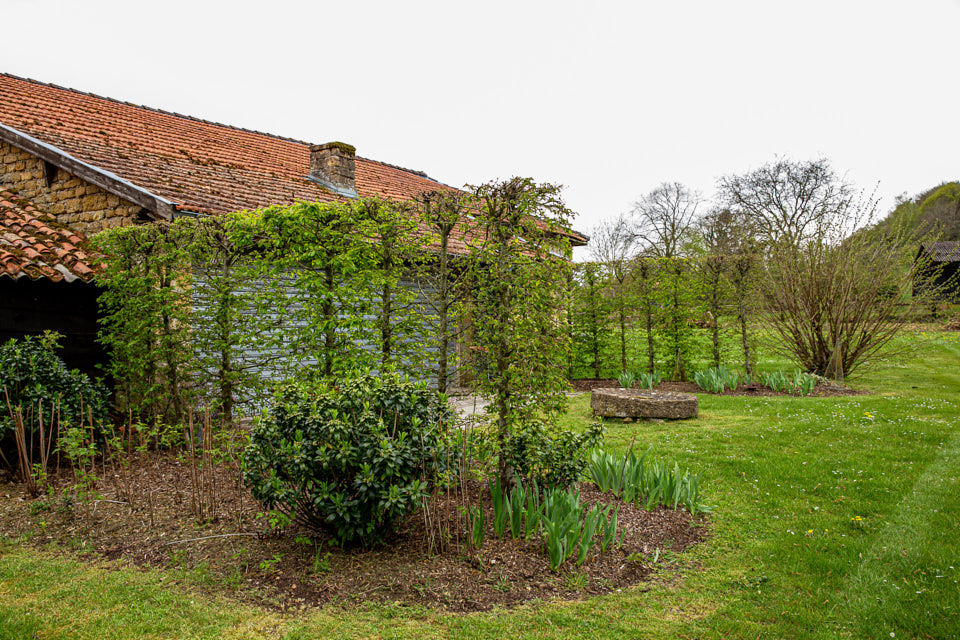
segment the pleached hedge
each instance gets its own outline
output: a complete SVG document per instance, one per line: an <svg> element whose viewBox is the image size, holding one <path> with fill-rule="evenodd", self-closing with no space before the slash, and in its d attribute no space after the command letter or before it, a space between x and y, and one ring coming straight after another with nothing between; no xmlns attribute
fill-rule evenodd
<svg viewBox="0 0 960 640"><path fill-rule="evenodd" d="M479 387L496 393L494 379L512 376L502 393L523 393L523 388L561 390L565 368L552 372L549 363L567 361L566 305L569 281L568 241L546 204L524 195L546 188L524 179L478 187L474 193L428 193L407 204L372 198L332 203L307 203L213 216L181 217L171 222L111 229L95 237L96 248L106 257L100 274L102 330L100 339L111 354L109 373L116 384L120 412L172 424L182 421L190 408L207 408L228 419L261 411L277 382L306 373L332 380L352 378L364 372L391 372L444 389L456 380L474 380ZM516 321L528 336L501 334Z"/></svg>
<svg viewBox="0 0 960 640"><path fill-rule="evenodd" d="M571 312L572 349L569 369L571 378L615 378L624 371L636 373L658 371L667 379L691 380L695 371L724 363L750 372L754 368L758 343L757 324L759 309L757 260L754 255L706 256L663 258L637 257L623 264L621 278L607 265L595 261L575 265Z"/></svg>
<svg viewBox="0 0 960 640"><path fill-rule="evenodd" d="M215 216L183 217L171 222L113 229L96 237L97 248L108 257L98 283L105 289L100 302L104 321L101 338L111 353L110 373L117 383L121 410L174 422L191 406L215 407L227 415L261 406L274 383L309 365L328 377L351 375L353 371L377 369L422 374L433 344L435 314L428 312L426 295L416 287L416 273L431 260L424 237L417 234L416 220L392 203L376 199L349 203L309 203Z"/></svg>

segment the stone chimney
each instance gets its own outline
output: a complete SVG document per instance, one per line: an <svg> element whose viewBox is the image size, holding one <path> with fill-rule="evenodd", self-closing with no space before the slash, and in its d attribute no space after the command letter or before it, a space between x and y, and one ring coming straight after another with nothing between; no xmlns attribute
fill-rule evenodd
<svg viewBox="0 0 960 640"><path fill-rule="evenodd" d="M355 181L355 146L340 142L331 142L323 144L310 146L310 165L308 179L330 189L343 196L353 198L357 197Z"/></svg>

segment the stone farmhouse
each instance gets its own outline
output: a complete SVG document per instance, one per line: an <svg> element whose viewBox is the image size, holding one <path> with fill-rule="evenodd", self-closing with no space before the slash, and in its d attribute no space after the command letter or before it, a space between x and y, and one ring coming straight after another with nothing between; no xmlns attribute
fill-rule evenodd
<svg viewBox="0 0 960 640"><path fill-rule="evenodd" d="M357 156L353 146L338 142L316 144L216 123L0 73L0 283L0 340L49 328L64 334L64 358L73 366L87 368L102 355L95 340L97 288L91 283L90 261L85 252L85 238L109 227L172 219L182 215L211 215L301 201L326 201L373 196L405 201L427 191L453 189L420 172ZM463 238L453 238L451 252L464 252ZM571 242L582 245L587 238L572 232Z"/></svg>

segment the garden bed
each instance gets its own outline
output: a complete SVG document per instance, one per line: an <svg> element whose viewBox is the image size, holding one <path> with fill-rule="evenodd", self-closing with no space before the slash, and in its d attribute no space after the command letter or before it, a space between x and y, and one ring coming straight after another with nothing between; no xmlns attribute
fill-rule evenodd
<svg viewBox="0 0 960 640"><path fill-rule="evenodd" d="M84 557L117 560L124 564L170 570L172 578L284 610L334 603L348 604L375 601L433 606L460 612L482 610L546 598L572 599L621 589L644 581L690 545L702 540L707 532L703 516L693 517L686 511L661 508L649 511L623 503L586 482L579 487L585 504L601 500L619 505L619 529L623 536L622 546L602 555L594 551L580 568L570 561L558 572L552 572L539 542L494 538L489 494L477 483L466 485L474 500L482 494L489 529L480 552L467 551L466 542L451 540L445 550L430 551L421 514L412 515L384 548L344 551L291 527L281 535L275 534L247 490L240 485L236 468L224 463L207 476L215 507L201 519L191 513L191 466L172 452L141 454L126 470L126 480L114 477L116 486L109 486L110 468L102 476L97 499L72 502L61 497L29 499L22 484L0 485L0 534L27 540L32 545L73 549ZM461 501L453 494L436 509L441 518L455 518Z"/></svg>
<svg viewBox="0 0 960 640"><path fill-rule="evenodd" d="M776 391L765 385L756 382L748 384L740 383L735 390L729 389L718 395L737 396L796 396L796 394ZM819 397L848 396L865 395L867 392L827 382L819 381L810 396ZM618 388L621 384L615 379L575 379L570 381L576 391L589 391L600 388ZM653 387L657 391L684 393L707 393L694 382L664 381Z"/></svg>

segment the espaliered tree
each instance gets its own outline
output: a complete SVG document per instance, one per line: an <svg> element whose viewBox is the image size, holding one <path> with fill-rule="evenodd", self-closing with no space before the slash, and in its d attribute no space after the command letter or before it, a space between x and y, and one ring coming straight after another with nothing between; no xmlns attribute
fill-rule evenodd
<svg viewBox="0 0 960 640"><path fill-rule="evenodd" d="M451 381L450 351L458 338L468 328L461 314L467 291L464 285L467 280L468 269L451 255L453 249L451 245L456 229L465 232L468 212L476 210L476 202L472 194L448 191L432 191L420 194L416 200L419 216L430 234L431 243L426 246L421 258L418 262L417 279L422 298L430 312L426 317L433 322L433 338L437 351L436 373L437 389L445 393Z"/></svg>
<svg viewBox="0 0 960 640"><path fill-rule="evenodd" d="M180 226L165 223L117 228L93 238L94 248L107 257L95 280L104 291L99 300L101 317L100 341L110 355L108 374L118 382L118 409L146 421L158 420L172 422L182 419L190 402L189 380L192 375L190 305L190 261Z"/></svg>
<svg viewBox="0 0 960 640"><path fill-rule="evenodd" d="M368 222L368 231L373 234L369 239L370 249L376 261L372 274L374 311L378 319L379 331L377 338L380 372L394 371L405 363L421 362L425 357L427 344L423 333L428 324L426 304L415 287L403 285L415 272L415 262L420 259L424 248L424 241L417 233L417 221L412 203L397 203L377 198L369 198L356 202L357 218Z"/></svg>
<svg viewBox="0 0 960 640"><path fill-rule="evenodd" d="M662 344L669 349L665 359L673 365L674 376L682 380L686 380L686 366L690 349L689 321L693 318L691 304L696 300L692 294L692 275L689 263L683 257L686 253L690 235L698 216L700 196L679 183L663 183L634 204L632 214L635 235L644 254L660 258L658 271L668 295L660 303L665 305L664 324L666 339Z"/></svg>
<svg viewBox="0 0 960 640"><path fill-rule="evenodd" d="M604 265L609 279L609 305L614 316L617 328L621 372L629 370L628 359L627 339L629 316L629 310L634 306L633 289L629 280L631 273L630 262L636 250L638 237L625 217L619 215L616 219L602 223L592 232L590 247L593 258Z"/></svg>
<svg viewBox="0 0 960 640"><path fill-rule="evenodd" d="M601 265L595 262L589 262L574 265L571 313L571 327L573 335L573 352L575 368L586 366L597 380L601 377L603 354L607 347L608 302L605 295L607 282L606 276Z"/></svg>
<svg viewBox="0 0 960 640"><path fill-rule="evenodd" d="M566 384L565 371L558 363L565 362L570 344L564 311L569 283L568 243L562 233L569 227L571 213L561 200L559 187L551 184L538 184L528 178L514 178L506 181L488 183L474 189L479 203L475 223L478 236L469 243L470 278L474 297L472 304L474 355L471 365L478 390L490 396L496 417L497 439L502 451L513 430L539 415L555 415L562 409ZM507 486L513 483L514 471L506 455L500 455L499 480Z"/></svg>
<svg viewBox="0 0 960 640"><path fill-rule="evenodd" d="M656 356L657 350L656 329L660 307L657 301L657 293L659 265L656 260L642 256L632 261L633 281L635 283L637 304L643 320L645 344L646 364L647 371L652 374L656 369Z"/></svg>
<svg viewBox="0 0 960 640"><path fill-rule="evenodd" d="M687 379L688 368L695 349L694 340L694 324L701 314L702 304L702 284L699 280L700 273L694 260L690 258L673 257L657 259L658 271L661 285L660 298L663 337L661 341L664 359L672 369L674 379L683 381Z"/></svg>
<svg viewBox="0 0 960 640"><path fill-rule="evenodd" d="M262 222L271 241L271 259L278 267L291 273L290 284L295 301L292 311L297 329L290 338L291 356L301 364L315 364L317 372L324 377L349 375L358 370L368 370L378 354L365 346L375 341L379 323L372 325L368 320L375 291L376 252L368 239L374 235L370 222L359 215L360 207L336 203L300 203L290 207L265 209L262 213Z"/></svg>
<svg viewBox="0 0 960 640"><path fill-rule="evenodd" d="M737 319L743 355L744 370L747 375L753 375L754 369L753 365L754 359L749 330L749 323L754 314L756 295L757 273L757 255L751 246L742 246L738 252L730 257L728 275L734 295L737 314Z"/></svg>
<svg viewBox="0 0 960 640"><path fill-rule="evenodd" d="M281 358L284 327L290 314L290 300L280 268L271 260L265 258L268 251L269 239L257 213L238 212L196 219L182 218L173 223L182 227L194 274L192 294L193 351L198 371L198 388L207 391L206 405L216 409L225 425L232 423L238 405L250 409L259 406L268 395L271 377L282 377L286 372Z"/></svg>
<svg viewBox="0 0 960 640"><path fill-rule="evenodd" d="M728 277L737 248L737 231L735 227L735 216L727 209L714 209L705 215L699 222L699 231L704 255L699 259L706 306L709 314L708 325L711 335L712 364L717 368L722 361L721 328L722 319L730 298L730 283Z"/></svg>

